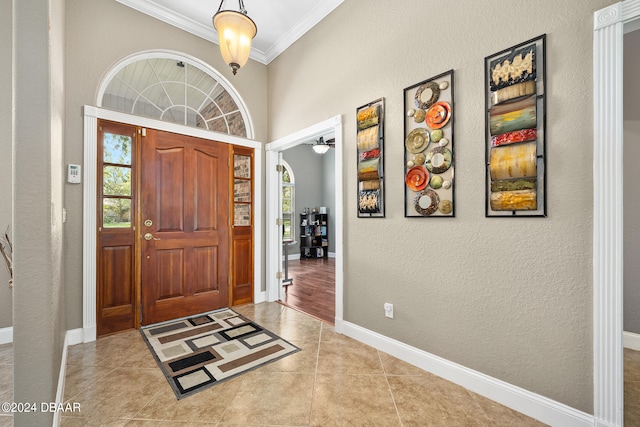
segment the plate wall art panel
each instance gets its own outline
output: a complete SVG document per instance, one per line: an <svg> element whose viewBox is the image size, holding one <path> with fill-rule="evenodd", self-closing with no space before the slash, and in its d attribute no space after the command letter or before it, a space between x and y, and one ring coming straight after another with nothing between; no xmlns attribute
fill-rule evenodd
<svg viewBox="0 0 640 427"><path fill-rule="evenodd" d="M357 168L358 174L357 178L358 188L358 218L385 217L384 194L384 97L377 100L357 108L356 114L357 118Z"/></svg>
<svg viewBox="0 0 640 427"><path fill-rule="evenodd" d="M486 130L485 151L486 173L486 192L485 209L487 217L546 217L546 190L545 131L546 113L545 90L545 46L546 34L533 39L485 58L485 86Z"/></svg>
<svg viewBox="0 0 640 427"><path fill-rule="evenodd" d="M405 150L404 154L405 180L404 184L405 202L404 211L406 217L455 217L454 145L454 71L450 70L444 73L404 89L405 125Z"/></svg>

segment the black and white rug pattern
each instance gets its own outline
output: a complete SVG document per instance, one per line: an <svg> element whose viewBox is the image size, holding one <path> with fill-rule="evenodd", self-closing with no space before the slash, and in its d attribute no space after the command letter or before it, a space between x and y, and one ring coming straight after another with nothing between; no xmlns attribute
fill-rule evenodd
<svg viewBox="0 0 640 427"><path fill-rule="evenodd" d="M153 355L179 400L204 389L302 350L231 309L222 310L142 328L141 333Z"/></svg>

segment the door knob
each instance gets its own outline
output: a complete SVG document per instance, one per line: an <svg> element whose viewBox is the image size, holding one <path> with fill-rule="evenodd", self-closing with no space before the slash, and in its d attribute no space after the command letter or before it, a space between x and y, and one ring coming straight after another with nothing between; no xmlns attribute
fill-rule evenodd
<svg viewBox="0 0 640 427"><path fill-rule="evenodd" d="M153 240L160 240L159 238L155 238L151 233L147 233L144 235L144 239L148 241Z"/></svg>

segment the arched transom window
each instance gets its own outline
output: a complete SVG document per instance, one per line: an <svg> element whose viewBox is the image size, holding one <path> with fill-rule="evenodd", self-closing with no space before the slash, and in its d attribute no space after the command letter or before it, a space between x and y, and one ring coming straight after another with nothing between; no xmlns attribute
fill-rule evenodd
<svg viewBox="0 0 640 427"><path fill-rule="evenodd" d="M135 115L252 139L252 133L247 112L241 99L228 81L208 65L194 58L180 54L165 52L147 52L132 56L122 61L114 67L105 78L98 94L98 106Z"/></svg>

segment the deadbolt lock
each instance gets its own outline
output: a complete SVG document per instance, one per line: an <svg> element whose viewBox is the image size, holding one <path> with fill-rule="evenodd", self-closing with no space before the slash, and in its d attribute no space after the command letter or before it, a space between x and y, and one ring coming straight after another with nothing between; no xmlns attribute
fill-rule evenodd
<svg viewBox="0 0 640 427"><path fill-rule="evenodd" d="M148 227L152 225L153 224L152 220L148 219L144 221L144 225Z"/></svg>

